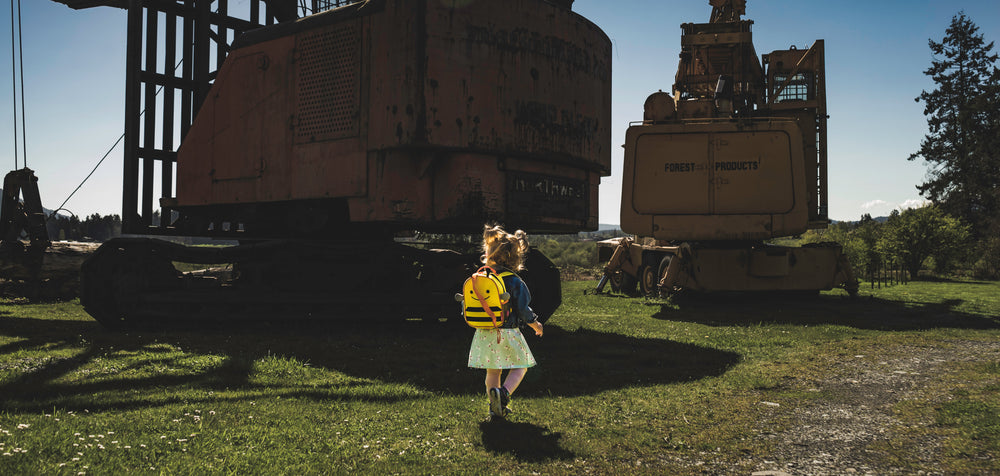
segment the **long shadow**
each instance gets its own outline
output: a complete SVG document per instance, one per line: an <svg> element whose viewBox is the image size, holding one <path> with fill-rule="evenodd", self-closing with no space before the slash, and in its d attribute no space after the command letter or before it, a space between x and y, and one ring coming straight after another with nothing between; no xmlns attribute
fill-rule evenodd
<svg viewBox="0 0 1000 476"><path fill-rule="evenodd" d="M422 397L420 391L474 396L482 392L483 372L466 367L472 332L464 323L407 321L401 322L343 320L326 322L241 323L237 330L109 332L94 322L7 317L0 318L0 335L19 339L0 348L1 353L42 349L82 349L70 357L48 359L19 376L0 384L0 411L44 411L56 407L94 411L135 409L171 403L161 389L167 388L240 389L324 400L395 401ZM637 338L582 329L570 332L548 325L544 338L527 337L539 364L528 372L519 396L557 395L562 396L585 395L618 388L688 381L722 374L741 359L738 354L664 340ZM164 344L183 350L184 357L148 357L139 363L118 363L121 369L135 371L154 362L177 368L191 354L222 356L222 364L186 374L132 376L107 374L70 382L63 377L75 374L98 359L113 363L117 356L153 352ZM289 379L273 386L253 380L253 363L268 356L290 358L317 368L333 369L355 379L318 387ZM367 389L381 382L402 383L416 388L390 395ZM126 389L140 391L116 393L117 397L99 400L90 396ZM160 399L144 400L142 390L157 391Z"/></svg>
<svg viewBox="0 0 1000 476"><path fill-rule="evenodd" d="M566 460L574 458L574 454L560 446L561 433L552 433L549 429L528 423L516 423L505 420L480 423L483 445L489 451L502 454L509 454L524 462L540 462L553 459Z"/></svg>
<svg viewBox="0 0 1000 476"><path fill-rule="evenodd" d="M922 330L937 328L977 329L1000 329L1000 316L990 316L957 310L964 300L950 299L940 302L893 301L870 297L849 298L845 296L820 295L815 296L773 293L719 293L715 294L694 294L671 297L671 303L675 306L665 305L652 316L657 319L700 323L713 326L755 325L763 322L802 325L834 324L863 329L895 331Z"/></svg>

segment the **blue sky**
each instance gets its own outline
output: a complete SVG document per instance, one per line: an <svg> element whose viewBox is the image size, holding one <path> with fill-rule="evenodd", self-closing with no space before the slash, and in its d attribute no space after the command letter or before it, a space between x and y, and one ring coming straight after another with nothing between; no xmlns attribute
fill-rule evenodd
<svg viewBox="0 0 1000 476"><path fill-rule="evenodd" d="M923 73L932 60L927 39L941 40L952 17L962 10L975 22L987 41L995 41L1000 50L1000 0L842 0L832 1L748 0L746 18L754 20L754 41L758 55L791 46L806 48L817 39L825 39L828 105L830 217L837 220L856 220L863 214L886 215L893 209L922 201L915 187L923 181L927 166L921 161L906 161L928 130L922 104L913 100L923 90L934 90L934 84ZM106 7L78 11L48 0L21 0L28 166L37 172L44 206L56 208L90 171L123 132L125 11ZM707 0L576 0L573 9L601 27L613 42L612 176L601 179L600 223L618 223L624 134L629 122L641 119L644 98L658 90L670 91L676 71L681 22L706 22L712 9ZM121 213L121 148L116 149L65 207L77 215ZM0 126L0 166L13 168L10 3L0 6Z"/></svg>

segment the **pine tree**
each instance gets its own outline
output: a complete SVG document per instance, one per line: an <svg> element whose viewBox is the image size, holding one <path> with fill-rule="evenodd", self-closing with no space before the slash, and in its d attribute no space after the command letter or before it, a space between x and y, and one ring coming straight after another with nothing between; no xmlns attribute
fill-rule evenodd
<svg viewBox="0 0 1000 476"><path fill-rule="evenodd" d="M1000 72L996 66L998 55L992 54L993 42L986 43L978 28L964 13L954 16L942 42L928 41L934 57L932 64L924 73L932 78L938 87L932 92L923 91L915 100L925 102L924 114L928 117L929 134L922 140L919 150L907 159L923 158L929 165L926 182L916 187L923 196L940 205L944 211L971 224L976 237L985 235L1000 203L1000 138Z"/></svg>

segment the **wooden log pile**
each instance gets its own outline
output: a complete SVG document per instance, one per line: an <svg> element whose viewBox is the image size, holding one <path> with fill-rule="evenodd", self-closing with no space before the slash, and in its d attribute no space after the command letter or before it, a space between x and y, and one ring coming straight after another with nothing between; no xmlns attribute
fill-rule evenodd
<svg viewBox="0 0 1000 476"><path fill-rule="evenodd" d="M81 264L99 247L101 243L83 242L52 242L43 253L40 267L35 271L37 260L32 257L24 247L14 247L6 253L0 254L0 288L5 294L36 299L71 299L78 296L80 271Z"/></svg>

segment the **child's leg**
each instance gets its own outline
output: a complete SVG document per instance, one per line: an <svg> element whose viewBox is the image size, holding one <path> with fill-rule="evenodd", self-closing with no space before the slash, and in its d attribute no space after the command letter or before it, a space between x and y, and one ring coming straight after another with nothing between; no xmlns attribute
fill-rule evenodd
<svg viewBox="0 0 1000 476"><path fill-rule="evenodd" d="M510 370L503 384L509 394L513 394L521 382L526 373L527 368L515 368Z"/></svg>
<svg viewBox="0 0 1000 476"><path fill-rule="evenodd" d="M491 388L496 388L500 387L501 383L501 379L502 369L486 369L486 374L485 383L487 394Z"/></svg>

